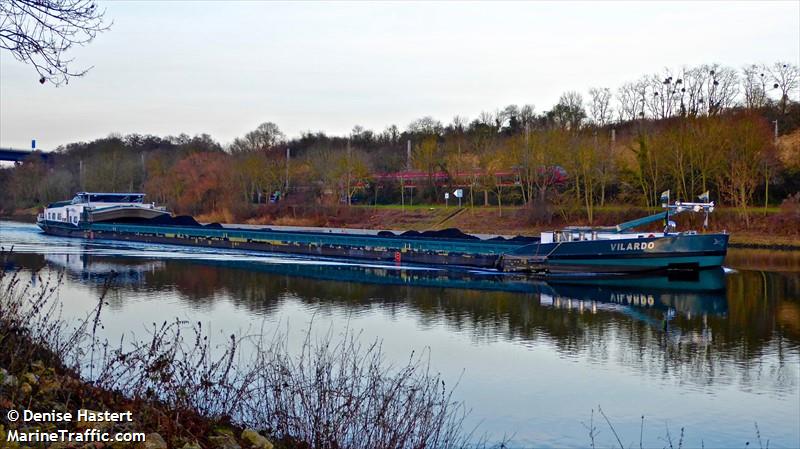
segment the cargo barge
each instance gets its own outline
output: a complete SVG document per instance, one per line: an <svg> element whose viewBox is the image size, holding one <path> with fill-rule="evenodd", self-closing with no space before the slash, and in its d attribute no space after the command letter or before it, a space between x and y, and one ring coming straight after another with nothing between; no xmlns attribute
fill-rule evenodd
<svg viewBox="0 0 800 449"><path fill-rule="evenodd" d="M686 211L713 211L713 203L687 203L665 204L665 212L611 227L599 228L572 227L556 231L543 232L539 238L483 238L461 233L456 230L416 234L351 230L327 230L320 228L290 229L247 229L216 224L203 226L187 216L176 220L165 210L143 202L144 194L134 193L123 194L79 192L72 201L50 204L38 218L36 223L46 233L60 236L232 249L301 255L305 256L445 266L458 266L530 273L583 272L623 273L668 270L672 269L695 270L722 266L727 249L728 235L724 233L700 234L693 231L676 232L669 216ZM662 220L668 222L664 232L632 232L636 228Z"/></svg>

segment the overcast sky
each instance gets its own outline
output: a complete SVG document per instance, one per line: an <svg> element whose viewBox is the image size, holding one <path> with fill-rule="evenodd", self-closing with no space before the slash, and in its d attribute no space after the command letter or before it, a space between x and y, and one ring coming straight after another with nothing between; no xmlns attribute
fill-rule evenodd
<svg viewBox="0 0 800 449"><path fill-rule="evenodd" d="M584 92L594 85L614 88L641 75L669 68L716 62L738 68L748 63L800 62L800 2L558 2L326 3L101 1L114 26L88 46L73 51L77 66L94 66L87 75L59 88L39 84L35 70L0 51L0 147L29 147L33 137L43 149L118 133L145 133L165 135L208 133L224 144L267 121L276 122L290 138L306 130L346 134L357 124L379 131L393 123L403 128L414 119L428 114L447 123L457 114L473 119L483 110L491 111L509 104L534 103L537 113L549 109L566 89Z"/></svg>

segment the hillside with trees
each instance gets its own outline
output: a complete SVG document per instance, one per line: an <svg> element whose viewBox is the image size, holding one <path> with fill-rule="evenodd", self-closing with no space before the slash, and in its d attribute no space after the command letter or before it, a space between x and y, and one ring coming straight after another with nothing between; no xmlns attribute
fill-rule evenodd
<svg viewBox="0 0 800 449"><path fill-rule="evenodd" d="M288 139L276 124L268 122L228 144L222 145L209 135L187 136L112 135L91 142L67 143L44 161L35 154L23 163L0 171L0 209L5 215L71 197L75 191L144 191L150 199L183 214L222 216L229 220L250 220L272 202L302 205L335 205L444 204L444 193L462 188L465 207L493 207L501 217L504 207L524 208L533 222L549 222L554 216L573 217L595 224L597 211L612 205L654 207L659 193L670 188L674 199L690 200L706 190L721 204L734 209L746 229L755 208L773 210L788 198L797 204L800 190L800 104L797 100L800 71L796 65L780 62L766 66L750 65L740 69L715 65L664 71L621 84L618 88L594 87L585 92L566 91L555 105L540 112L533 104L511 105L472 117L455 116L447 123L426 115L401 128L393 124L378 132L355 125L349 135L336 136L310 131Z"/></svg>

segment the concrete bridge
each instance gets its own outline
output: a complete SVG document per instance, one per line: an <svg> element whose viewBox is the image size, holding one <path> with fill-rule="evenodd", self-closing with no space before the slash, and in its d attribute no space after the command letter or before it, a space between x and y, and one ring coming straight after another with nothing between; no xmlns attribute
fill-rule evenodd
<svg viewBox="0 0 800 449"><path fill-rule="evenodd" d="M5 161L20 162L26 159L30 155L34 153L34 150L25 149L21 149L7 148L0 147L0 161ZM46 159L50 156L48 153L40 150L36 150L42 159Z"/></svg>

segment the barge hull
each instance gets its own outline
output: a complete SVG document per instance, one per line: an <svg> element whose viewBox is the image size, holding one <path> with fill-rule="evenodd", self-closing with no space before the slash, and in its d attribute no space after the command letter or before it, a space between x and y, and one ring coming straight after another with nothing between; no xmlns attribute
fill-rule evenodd
<svg viewBox="0 0 800 449"><path fill-rule="evenodd" d="M551 271L577 272L610 273L666 270L692 270L721 267L724 261L725 253L719 253L701 254L664 256L654 257L641 257L629 259L612 258L604 259L583 259L578 263L567 260L550 260L547 265Z"/></svg>
<svg viewBox="0 0 800 449"><path fill-rule="evenodd" d="M68 237L76 237L97 240L108 240L254 251L322 257L446 266L463 266L492 269L497 268L500 257L504 252L519 248L519 244L486 243L472 241L454 242L439 242L413 241L409 239L388 239L369 236L362 240L351 236L329 235L310 235L296 236L291 233L258 231L216 230L170 227L159 228L138 226L103 224L92 224L84 229L76 227L44 223L42 229L47 233Z"/></svg>
<svg viewBox="0 0 800 449"><path fill-rule="evenodd" d="M515 250L504 257L500 264L508 271L526 270L531 271L545 270L551 272L626 273L665 270L697 270L722 266L727 250L728 234L676 234L660 237L634 237L622 240L591 240L575 242L565 245L560 243L530 244Z"/></svg>
<svg viewBox="0 0 800 449"><path fill-rule="evenodd" d="M672 270L698 270L722 266L727 248L728 234L679 234L655 237L634 237L618 240L594 240L575 242L565 245L558 243L531 243L441 238L385 237L370 235L349 235L333 233L196 227L190 226L158 226L111 223L83 223L77 226L45 221L39 225L47 233L70 237L242 250L332 258L445 266L459 266L522 272L550 273L565 272L626 273Z"/></svg>

